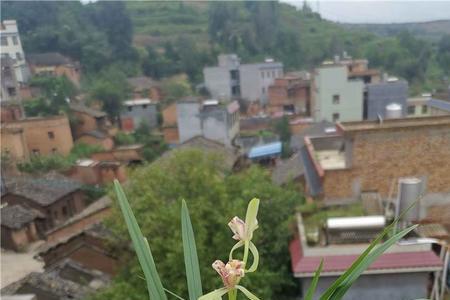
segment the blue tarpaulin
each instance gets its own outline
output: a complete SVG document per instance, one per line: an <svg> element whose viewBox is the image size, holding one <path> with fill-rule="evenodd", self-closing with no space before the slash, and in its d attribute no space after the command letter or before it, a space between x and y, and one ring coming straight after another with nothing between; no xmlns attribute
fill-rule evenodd
<svg viewBox="0 0 450 300"><path fill-rule="evenodd" d="M281 154L282 148L282 143L280 142L275 142L273 143L272 143L260 146L256 146L251 148L247 156L251 159L268 157Z"/></svg>

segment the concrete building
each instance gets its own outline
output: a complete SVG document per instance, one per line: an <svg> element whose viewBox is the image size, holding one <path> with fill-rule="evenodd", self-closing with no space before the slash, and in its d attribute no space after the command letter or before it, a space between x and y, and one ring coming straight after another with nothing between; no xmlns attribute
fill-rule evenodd
<svg viewBox="0 0 450 300"><path fill-rule="evenodd" d="M233 54L227 55L219 55L218 60L218 66L214 67L207 67L203 70L206 87L213 98L226 100L233 99L243 99L249 102L258 102L262 104L267 104L268 100L268 87L274 82L275 78L283 76L283 64L269 59L262 63L250 64L241 64L237 55Z"/></svg>
<svg viewBox="0 0 450 300"><path fill-rule="evenodd" d="M211 100L201 101L195 98L190 99L186 99L177 103L177 119L180 143L182 143L196 136L202 136L206 138L220 142L227 146L231 146L235 137L239 132L239 104L235 101L224 105L217 100Z"/></svg>
<svg viewBox="0 0 450 300"><path fill-rule="evenodd" d="M360 278L358 278L345 295L345 299L351 300L362 299L374 300L381 299L405 299L428 298L430 283L432 278L431 274L443 271L443 262L432 250L432 244L419 244L414 242L407 245L396 244L392 246L364 271ZM304 297L307 289L311 284L316 270L323 258L323 266L317 286L315 295L313 299L318 299L337 278L344 273L364 250L368 247L368 243L359 242L322 245L307 239L306 220L298 213L297 218L298 235L296 239L291 242L290 249L293 275L300 281Z"/></svg>
<svg viewBox="0 0 450 300"><path fill-rule="evenodd" d="M16 79L20 83L25 83L29 80L30 74L28 67L26 63L25 56L22 46L19 33L17 24L15 20L4 20L1 24L0 30L1 40L1 57L8 57L14 60L14 66L13 64Z"/></svg>
<svg viewBox="0 0 450 300"><path fill-rule="evenodd" d="M7 101L16 100L20 99L20 86L17 80L16 75L14 69L14 61L11 57L1 56L1 87L0 102Z"/></svg>
<svg viewBox="0 0 450 300"><path fill-rule="evenodd" d="M408 83L403 80L399 80L394 77L383 82L367 84L366 87L366 91L364 99L364 119L375 120L380 116L382 119L386 118L386 109L389 104L397 104L401 106L401 112L400 110L401 117L406 116L407 112Z"/></svg>
<svg viewBox="0 0 450 300"><path fill-rule="evenodd" d="M46 53L32 54L27 55L27 60L32 74L39 76L54 76L59 77L64 76L68 78L75 86L80 87L80 80L81 72L79 63L59 53L53 52Z"/></svg>
<svg viewBox="0 0 450 300"><path fill-rule="evenodd" d="M360 121L363 117L363 104L364 82L360 80L349 80L348 68L344 65L330 63L332 64L324 64L315 70L313 82L311 87L312 95L311 113L317 123L324 120L333 122L342 121Z"/></svg>
<svg viewBox="0 0 450 300"><path fill-rule="evenodd" d="M2 140L1 151L7 153L19 159L27 159L31 154L36 155L46 155L55 154L68 155L73 147L73 140L68 118L64 115L59 116L43 117L34 117L2 124L1 126L2 132Z"/></svg>
<svg viewBox="0 0 450 300"><path fill-rule="evenodd" d="M357 200L366 192L376 193L383 198L391 196L397 178L414 176L422 178L427 184L426 197L450 197L450 178L447 174L450 167L450 115L446 116L396 119L386 119L381 122L377 121L349 122L336 124L337 130L334 136L305 136L305 146L301 150L306 182L304 189L308 195L329 202L337 202Z"/></svg>
<svg viewBox="0 0 450 300"><path fill-rule="evenodd" d="M310 111L310 80L302 78L300 75L294 74L288 74L280 78L276 78L273 84L268 89L268 111L271 115L290 114L309 115Z"/></svg>
<svg viewBox="0 0 450 300"><path fill-rule="evenodd" d="M407 116L410 117L423 117L430 116L430 112L428 107L428 103L431 98L431 94L424 94L421 96L415 97L407 99Z"/></svg>
<svg viewBox="0 0 450 300"><path fill-rule="evenodd" d="M147 98L141 99L128 100L124 102L124 110L121 112L120 117L122 129L127 132L132 132L135 130L143 123L147 124L151 129L158 127L158 117L157 104L151 100Z"/></svg>

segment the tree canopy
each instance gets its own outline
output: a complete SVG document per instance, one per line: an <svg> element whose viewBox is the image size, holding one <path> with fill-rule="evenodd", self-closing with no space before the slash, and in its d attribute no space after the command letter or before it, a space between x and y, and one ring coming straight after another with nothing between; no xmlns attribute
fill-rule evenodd
<svg viewBox="0 0 450 300"><path fill-rule="evenodd" d="M294 284L289 268L289 260L288 245L291 233L288 224L293 220L295 208L303 202L303 197L293 189L274 186L271 182L269 174L264 170L255 166L239 174L225 175L221 172L221 158L213 154L207 155L197 150L184 150L178 152L169 159L161 160L142 168L137 169L130 177L130 181L126 188L127 195L144 235L148 238L161 277L171 285L166 287L182 295L187 295L181 241L180 210L182 198L187 201L194 229L204 289L209 291L220 285L220 278L210 266L215 259L226 259L228 249L232 246L231 233L226 224L236 215L243 217L249 200L256 196L261 199L259 223L260 227L254 235L261 257L259 271L251 279L252 290L264 299L269 299L276 294L286 294ZM120 257L125 257L126 266L115 280L111 287L97 295L94 299L142 299L146 297L145 282L139 277L142 272L133 253L120 253ZM119 211L115 209L109 225L121 236L127 237L126 228ZM130 242L126 239L116 242L124 244Z"/></svg>

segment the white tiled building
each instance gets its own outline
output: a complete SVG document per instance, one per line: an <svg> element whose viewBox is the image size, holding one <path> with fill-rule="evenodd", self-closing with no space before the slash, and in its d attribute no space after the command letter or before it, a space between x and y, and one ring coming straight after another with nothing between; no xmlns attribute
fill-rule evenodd
<svg viewBox="0 0 450 300"><path fill-rule="evenodd" d="M26 63L25 57L21 42L17 24L15 20L6 20L1 23L0 35L1 43L1 57L9 57L14 60L14 69L16 78L19 83L24 83L28 81L30 74L28 67Z"/></svg>

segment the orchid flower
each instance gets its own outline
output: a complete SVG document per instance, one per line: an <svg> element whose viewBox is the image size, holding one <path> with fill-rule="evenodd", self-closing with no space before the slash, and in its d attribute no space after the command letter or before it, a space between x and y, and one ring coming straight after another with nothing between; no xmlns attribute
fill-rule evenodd
<svg viewBox="0 0 450 300"><path fill-rule="evenodd" d="M228 292L229 300L236 300L237 290L239 290L245 294L248 299L253 300L259 300L255 295L242 286L237 283L244 277L245 273L250 273L256 271L259 261L259 255L256 247L251 240L253 237L253 233L258 227L257 216L259 204L259 199L252 199L248 206L245 222L238 217L234 217L228 224L234 235L232 238L238 241L230 251L228 264L224 264L221 260L217 260L211 265L221 277L224 287L213 291L205 295L201 296L198 300L215 300L219 299ZM232 255L234 251L244 245L244 251L243 260L233 259ZM250 268L245 269L247 262L249 250L253 256L253 262Z"/></svg>

